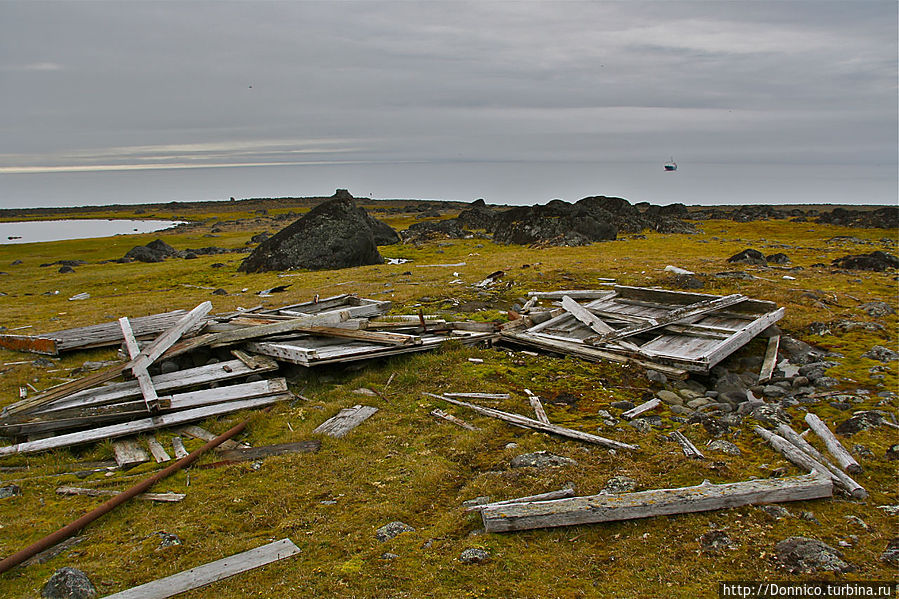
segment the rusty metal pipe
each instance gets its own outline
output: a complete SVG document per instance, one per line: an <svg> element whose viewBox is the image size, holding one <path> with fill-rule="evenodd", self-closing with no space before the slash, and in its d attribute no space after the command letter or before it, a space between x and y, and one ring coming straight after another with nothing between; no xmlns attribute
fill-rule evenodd
<svg viewBox="0 0 899 599"><path fill-rule="evenodd" d="M211 440L198 449L164 469L127 490L112 498L73 522L61 528L40 540L0 561L0 574L7 572L24 561L73 535L93 521L137 495L146 491L156 483L177 471L191 464L207 451L214 448L243 431L250 421L246 420Z"/></svg>

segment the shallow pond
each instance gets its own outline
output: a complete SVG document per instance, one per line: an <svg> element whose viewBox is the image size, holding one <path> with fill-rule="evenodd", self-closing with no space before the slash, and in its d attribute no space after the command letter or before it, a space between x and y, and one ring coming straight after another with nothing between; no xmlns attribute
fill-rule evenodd
<svg viewBox="0 0 899 599"><path fill-rule="evenodd" d="M73 219L75 220L62 220L7 222L0 223L0 244L28 243L76 239L92 238L131 234L149 233L170 228L180 224L180 221L150 220Z"/></svg>

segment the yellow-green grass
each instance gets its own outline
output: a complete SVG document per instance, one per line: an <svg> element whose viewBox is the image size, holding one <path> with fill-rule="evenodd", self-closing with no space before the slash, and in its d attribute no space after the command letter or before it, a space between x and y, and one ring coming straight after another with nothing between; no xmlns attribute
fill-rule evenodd
<svg viewBox="0 0 899 599"><path fill-rule="evenodd" d="M885 427L844 438L848 446L859 443L874 451L875 458L858 457L866 471L857 477L872 495L863 503L838 498L785 505L795 516L807 509L821 524L792 517L776 520L754 507L627 522L508 534L484 534L477 516L460 510L461 501L483 495L501 499L553 490L573 481L580 494L597 493L612 475L628 475L644 489L766 478L780 468L800 473L743 426L730 438L744 453L737 457L707 451L708 461L690 461L664 436L676 426L663 408L664 428L642 435L629 426L605 427L596 412L619 400L640 401L656 390L638 368L487 348L452 346L435 353L404 356L359 365L284 369L293 390L310 399L201 423L215 433L249 417L245 439L255 446L309 439L313 428L344 407L367 402L381 411L342 440L324 438L320 453L267 458L258 470L249 464L178 473L153 490L187 493L183 503L167 504L133 501L87 527L82 544L43 565L19 568L0 577L0 596L34 597L54 569L68 564L85 570L104 595L288 536L303 550L298 556L193 593L197 597L715 597L719 579L833 579L833 574L793 575L776 568L773 545L791 535L817 538L834 546L854 534L859 541L843 553L859 570L841 579L895 579L895 569L878 558L896 531L896 521L875 506L897 503L895 464L883 456L897 436ZM740 293L786 306L783 330L845 356L829 374L856 380L839 388L872 392L856 409L896 410L895 400L879 406L875 391L897 389L896 361L888 365L884 381L870 380L868 368L879 363L861 357L874 343L896 348L896 315L878 319L888 332L811 337L804 330L813 321L874 320L858 309L860 302L896 300L895 273L839 272L811 265L844 255L885 248L880 239L896 233L770 220L758 223L702 222L700 235L647 235L578 248L533 249L476 239L381 247L382 255L414 261L333 271L252 274L237 273L242 254L226 254L152 264L101 264L159 236L178 250L206 246L243 247L253 234L287 224L271 221L269 213L219 227L218 238L205 237L219 220L198 213L198 228L143 236L0 247L0 317L0 325L28 334L193 306L210 299L219 313L260 304L275 306L341 293L393 300L396 313L439 313L447 317L498 319L530 290L596 288L598 276L631 285L672 285L666 264L704 273L741 269L760 277L753 280L709 278L704 293ZM61 484L123 489L159 467L151 464L112 476L53 476L86 468L81 464L112 458L110 443L5 459L0 479L20 485L23 495L0 501L0 553L7 555L70 522L102 500L55 495ZM642 446L637 453L609 451L517 428L426 398L422 392L462 391L509 392L513 398L489 404L508 411L529 413L524 387L542 396L552 422ZM17 400L19 387L47 388L87 361L116 359L114 348L65 354L51 369L27 364L0 366L0 406ZM728 265L725 258L749 246L768 254L783 250L801 272ZM540 471L508 467L515 454L544 449L577 460L577 465ZM725 530L738 545L717 555L701 553L698 537L711 530ZM398 519L417 529L383 544L375 539L376 528ZM439 406L480 427L473 433L432 418L427 412ZM488 549L492 559L483 565L463 565L456 558L470 546ZM831 425L850 416L823 402L810 407ZM684 432L701 450L710 439L702 425L683 425ZM40 264L69 259L89 261L68 275ZM158 530L179 535L183 545L158 551ZM506 273L500 283L484 291L471 286L498 269ZM0 364L33 360L36 356L3 350ZM254 292L289 283L285 293L261 299ZM385 221L404 228L414 219L402 213ZM826 243L841 234L873 243ZM377 389L384 399L352 393L361 386ZM764 343L756 340L740 355L763 353ZM855 514L870 526L866 532L845 518ZM796 406L787 410L799 427L804 410ZM169 447L172 433L161 431L155 436ZM91 293L88 300L67 301L79 292ZM229 296L211 296L214 288L225 288ZM421 264L466 264L423 269ZM202 442L186 439L188 450Z"/></svg>

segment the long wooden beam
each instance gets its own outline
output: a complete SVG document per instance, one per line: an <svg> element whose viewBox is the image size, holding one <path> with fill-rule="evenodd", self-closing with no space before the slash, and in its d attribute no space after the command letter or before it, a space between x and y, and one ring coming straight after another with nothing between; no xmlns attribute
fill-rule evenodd
<svg viewBox="0 0 899 599"><path fill-rule="evenodd" d="M752 504L785 502L832 497L832 484L829 478L816 473L801 476L720 484L705 483L691 487L652 490L630 493L607 494L486 507L481 512L485 528L489 532L505 532L541 528L589 524L677 514L700 512Z"/></svg>

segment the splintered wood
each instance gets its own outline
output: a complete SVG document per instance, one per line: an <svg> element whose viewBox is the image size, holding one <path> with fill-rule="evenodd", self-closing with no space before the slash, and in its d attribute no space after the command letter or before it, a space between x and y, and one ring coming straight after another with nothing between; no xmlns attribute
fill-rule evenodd
<svg viewBox="0 0 899 599"><path fill-rule="evenodd" d="M324 422L312 431L314 433L323 434L336 438L342 438L351 431L377 412L378 408L360 405L355 406L341 410L338 414Z"/></svg>

